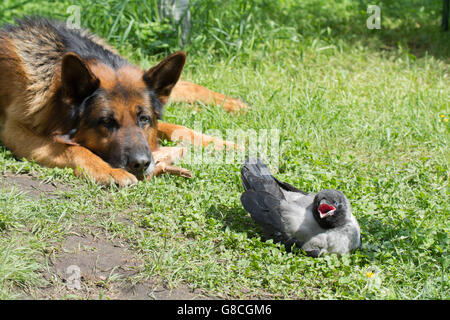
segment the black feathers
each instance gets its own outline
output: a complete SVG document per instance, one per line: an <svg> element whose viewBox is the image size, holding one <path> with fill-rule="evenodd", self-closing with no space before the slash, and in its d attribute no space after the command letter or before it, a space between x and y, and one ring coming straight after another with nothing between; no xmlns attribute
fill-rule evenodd
<svg viewBox="0 0 450 320"><path fill-rule="evenodd" d="M282 242L288 250L294 244L302 249L309 255L316 257L326 253L335 253L340 254L347 253L360 246L361 242L359 225L351 213L349 202L343 193L337 190L325 189L316 194L304 192L284 182L278 180L272 176L267 166L259 160L250 158L243 166L241 170L241 178L245 190L241 197L241 202L243 206L250 214L256 223L262 227L266 239L272 239L276 242Z"/></svg>
<svg viewBox="0 0 450 320"><path fill-rule="evenodd" d="M252 190L248 190L242 194L241 201L245 209L251 214L252 218L256 221L262 226L264 230L274 229L281 230L281 221L279 217L271 213L271 209L276 208L279 204L279 200L268 193L263 191L261 192L257 192Z"/></svg>
<svg viewBox="0 0 450 320"><path fill-rule="evenodd" d="M282 189L287 191L298 192L304 194L308 194L300 190L285 182L281 182L274 177L271 173L269 169L261 160L253 158L249 158L243 166L241 170L241 179L245 190L264 191L275 196L283 196Z"/></svg>

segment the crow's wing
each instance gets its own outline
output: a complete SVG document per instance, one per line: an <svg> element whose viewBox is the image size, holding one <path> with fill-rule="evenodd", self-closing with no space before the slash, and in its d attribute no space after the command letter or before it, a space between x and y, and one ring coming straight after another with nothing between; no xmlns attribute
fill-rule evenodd
<svg viewBox="0 0 450 320"><path fill-rule="evenodd" d="M263 229L268 235L280 233L283 229L282 220L279 211L280 202L281 200L266 192L262 191L246 190L241 197L241 202L244 208L249 212L251 216Z"/></svg>
<svg viewBox="0 0 450 320"><path fill-rule="evenodd" d="M264 164L261 160L253 158L249 158L244 164L241 170L241 177L244 188L246 190L262 191L267 192L277 197L283 196L290 192L299 193L303 195L307 195L307 193L285 182L280 181L273 176L270 171L266 164Z"/></svg>
<svg viewBox="0 0 450 320"><path fill-rule="evenodd" d="M277 198L271 194L263 191L258 191L248 190L243 193L241 200L243 206L251 215L251 216L263 229L265 237L274 239L276 242L280 241L285 244L300 239L294 239L302 223L304 223L308 208L301 207L294 203L290 203L282 197ZM310 222L316 224L311 217ZM308 228L309 222L304 227Z"/></svg>
<svg viewBox="0 0 450 320"><path fill-rule="evenodd" d="M291 192L300 193L304 195L308 195L308 193L297 188L285 182L280 181L277 179L273 177L273 178L280 187L286 191Z"/></svg>

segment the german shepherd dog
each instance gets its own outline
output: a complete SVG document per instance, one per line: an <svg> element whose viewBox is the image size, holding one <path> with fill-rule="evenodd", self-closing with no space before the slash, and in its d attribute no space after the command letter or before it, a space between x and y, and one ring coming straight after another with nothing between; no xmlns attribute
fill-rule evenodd
<svg viewBox="0 0 450 320"><path fill-rule="evenodd" d="M169 101L202 102L206 104L218 104L230 111L248 107L243 102L209 90L196 84L179 80L186 58L184 52L175 52L145 72L128 62L103 40L86 30L69 29L61 22L38 18L26 18L17 21L16 25L6 25L0 31L0 142L18 157L26 158L48 167L72 168L77 176L85 176L101 184L115 183L120 186L130 185L151 174L156 166L152 153L158 149L158 137L171 138L174 132L180 129L187 133L189 140L200 140L202 145L227 143L213 137L202 135L182 126L161 122L163 104Z"/></svg>

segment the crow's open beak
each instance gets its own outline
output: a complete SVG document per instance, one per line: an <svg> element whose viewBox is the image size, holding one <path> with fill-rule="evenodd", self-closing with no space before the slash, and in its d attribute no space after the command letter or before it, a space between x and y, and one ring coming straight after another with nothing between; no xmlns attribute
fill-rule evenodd
<svg viewBox="0 0 450 320"><path fill-rule="evenodd" d="M322 219L328 216L332 216L334 213L336 209L335 207L326 203L321 203L318 208L318 211L321 219Z"/></svg>

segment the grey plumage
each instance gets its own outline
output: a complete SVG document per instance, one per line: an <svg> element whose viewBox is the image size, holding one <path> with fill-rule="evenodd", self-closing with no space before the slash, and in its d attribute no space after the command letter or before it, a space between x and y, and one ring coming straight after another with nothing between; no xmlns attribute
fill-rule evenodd
<svg viewBox="0 0 450 320"><path fill-rule="evenodd" d="M356 219L351 213L350 203L343 193L337 190L329 189L322 190L316 194L305 192L287 183L280 181L271 175L270 171L266 165L258 159L251 158L246 161L241 170L241 178L245 191L240 198L245 209L249 212L251 216L262 228L266 239L272 239L276 242L281 242L289 249L294 244L302 249L311 256L317 256L328 253L345 254L361 246L360 228Z"/></svg>

